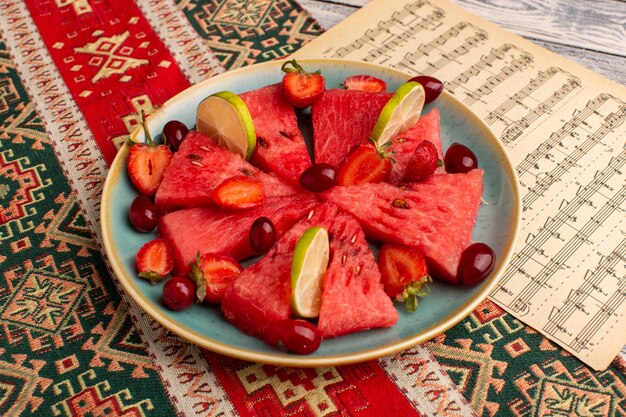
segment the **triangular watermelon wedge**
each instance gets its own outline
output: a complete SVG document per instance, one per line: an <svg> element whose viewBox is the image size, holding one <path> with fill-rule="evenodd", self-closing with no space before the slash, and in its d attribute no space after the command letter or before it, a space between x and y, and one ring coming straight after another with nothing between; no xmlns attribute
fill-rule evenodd
<svg viewBox="0 0 626 417"><path fill-rule="evenodd" d="M331 89L326 91L312 106L312 120L314 140L314 159L316 163L328 163L338 168L348 154L354 147L367 141L370 136L382 109L391 97L393 93L377 93L354 90Z"/></svg>
<svg viewBox="0 0 626 417"><path fill-rule="evenodd" d="M303 194L269 198L263 205L251 209L228 212L215 207L194 208L175 211L160 218L157 233L173 247L175 256L175 273L185 275L189 272L190 265L195 259L197 253L215 253L232 257L240 261L255 254L249 243L249 231L252 224L258 217L265 216L273 222L279 237L286 231L300 218L311 210L317 203L315 197Z"/></svg>
<svg viewBox="0 0 626 417"><path fill-rule="evenodd" d="M400 184L409 164L418 145L424 140L432 142L437 149L439 159L443 162L443 152L440 134L440 114L438 109L434 108L427 114L421 117L415 125L391 139L391 144L387 149L394 161L388 182L395 185ZM443 165L438 167L435 173L445 173L445 169Z"/></svg>
<svg viewBox="0 0 626 417"><path fill-rule="evenodd" d="M325 193L325 197L356 217L370 239L386 242L395 242L418 248L426 257L430 273L433 277L457 284L457 269L462 251L470 244L472 232L478 214L483 188L482 182L483 170L475 169L465 174L446 174L434 175L422 182L410 184L408 189L396 187L387 183L379 183L345 187L337 186Z"/></svg>
<svg viewBox="0 0 626 417"><path fill-rule="evenodd" d="M271 174L267 174L256 168L239 156L215 144L206 136L196 131L190 131L173 157L171 163L165 172L163 180L156 193L155 203L160 212L164 213L183 208L212 206L211 192L226 179L238 175L245 175L257 178L263 185L266 198L289 195L296 193L294 189L282 180Z"/></svg>
<svg viewBox="0 0 626 417"><path fill-rule="evenodd" d="M299 188L299 178L301 173L312 164L303 137L299 129L294 107L289 104L284 97L281 84L274 84L259 89L240 94L241 99L245 102L252 118L257 137L257 145L251 161L255 165L266 171L274 173L295 186Z"/></svg>
<svg viewBox="0 0 626 417"><path fill-rule="evenodd" d="M291 317L292 311L290 303L291 293L291 280L290 276L293 252L298 241L306 229L315 226L322 226L328 229L337 212L337 207L329 202L316 206L309 215L303 218L288 231L283 236L262 259L244 270L240 276L227 288L222 303L222 310L227 319L241 331L252 336L257 337L271 344L278 343L276 332L273 328L274 322Z"/></svg>
<svg viewBox="0 0 626 417"><path fill-rule="evenodd" d="M365 239L365 234L356 219L347 213L340 213L335 217L330 232L331 237L330 245L332 257L323 280L322 302L318 324L319 332L323 338L329 338L372 328L393 326L398 321L398 313L389 297L385 292L381 283L381 277L377 263Z"/></svg>

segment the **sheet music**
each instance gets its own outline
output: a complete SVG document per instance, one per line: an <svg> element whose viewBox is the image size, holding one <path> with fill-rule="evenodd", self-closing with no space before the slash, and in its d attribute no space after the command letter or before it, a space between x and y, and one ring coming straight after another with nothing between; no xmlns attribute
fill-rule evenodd
<svg viewBox="0 0 626 417"><path fill-rule="evenodd" d="M431 75L445 81L447 90L472 108L490 127L505 145L518 173L523 195L522 231L511 264L491 298L506 310L559 344L595 369L605 369L626 343L626 183L624 174L626 161L626 87L619 85L506 31L443 0L375 0L300 50L296 57L336 57L382 64L412 73Z"/></svg>

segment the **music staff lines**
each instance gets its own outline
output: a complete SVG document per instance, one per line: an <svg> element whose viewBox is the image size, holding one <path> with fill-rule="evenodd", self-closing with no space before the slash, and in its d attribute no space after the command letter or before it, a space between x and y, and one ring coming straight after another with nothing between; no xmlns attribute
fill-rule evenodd
<svg viewBox="0 0 626 417"><path fill-rule="evenodd" d="M543 227L535 234L529 234L522 248L516 255L504 275L500 286L503 292L507 293L506 284L513 279L520 273L527 277L530 281L518 295L514 301L509 307L517 312L528 312L528 303L533 297L546 283L549 277L564 266L564 262L600 227L602 222L617 210L620 210L620 204L626 200L626 194L623 189L615 195L579 229L575 236L560 249L556 256L552 257L547 264L543 265L540 273L533 275L528 274L523 268L526 262L539 252L543 251L543 247L551 238L562 239L559 231L560 227L566 224L578 210L588 204L592 198L612 176L621 174L620 170L626 163L626 151L612 159L605 168L597 173L589 184L581 187L575 197L569 202L564 201L556 215L547 219Z"/></svg>
<svg viewBox="0 0 626 417"><path fill-rule="evenodd" d="M521 163L517 165L516 170L520 177L533 168L538 169L537 163L552 149L561 144L562 140L572 134L581 124L585 120L596 113L601 106L612 97L607 94L601 93L598 97L588 102L586 106L580 111L575 111L571 119L566 122L559 130L551 134L548 140L540 144L540 146L528 155Z"/></svg>
<svg viewBox="0 0 626 417"><path fill-rule="evenodd" d="M544 71L540 71L537 76L529 81L528 83L512 96L505 101L493 111L489 113L485 119L486 123L490 125L499 120L500 120L508 124L508 120L504 117L506 113L521 103L525 99L554 76L563 71L555 67L551 67Z"/></svg>
<svg viewBox="0 0 626 417"><path fill-rule="evenodd" d="M431 75L444 67L449 63L455 61L459 58L465 55L488 39L487 33L481 29L476 28L474 34L465 38L463 43L451 51L444 51L438 48L440 56L435 62L428 60L423 68L417 71L424 75ZM408 52L398 64L414 71L420 65L417 61L424 56L418 48L415 52ZM446 32L441 36L447 36ZM468 23L468 27L475 27L470 25Z"/></svg>
<svg viewBox="0 0 626 417"><path fill-rule="evenodd" d="M626 238L607 256L603 256L594 270L588 270L580 287L570 292L560 308L553 307L549 315L549 320L543 328L545 332L552 335L558 332L572 337L574 335L566 330L566 323L578 312L592 317L576 336L570 346L577 351L584 349L589 341L594 337L605 322L605 314L607 308L612 308L615 300L608 299L608 305L601 300L601 296L609 296L602 291L601 283L611 276L620 281L618 292L624 297L626 289L626 277L618 278L615 273L615 268L621 261L619 254L626 252ZM597 303L605 308L601 308L599 313L591 315L592 303L590 306L589 301Z"/></svg>
<svg viewBox="0 0 626 417"><path fill-rule="evenodd" d="M446 15L442 9L425 0L418 0L408 4L400 11L393 12L390 18L380 21L375 28L366 30L361 36L346 46L340 47L334 51L333 57L343 58L362 48L367 45L372 46L363 60L371 62L385 54L400 47L415 37L415 34L422 30L432 30L439 26ZM425 16L421 8L428 7L432 8L431 12Z"/></svg>
<svg viewBox="0 0 626 417"><path fill-rule="evenodd" d="M559 181L562 176L567 174L572 167L576 166L581 159L597 144L602 143L602 139L606 137L613 129L623 123L626 118L626 105L616 112L611 113L604 119L604 123L592 134L587 136L587 139L581 144L575 146L573 151L569 154L561 161L549 172L545 172L536 176L537 180L536 184L531 188L527 192L523 198L523 207L528 208L544 194L555 182Z"/></svg>
<svg viewBox="0 0 626 417"><path fill-rule="evenodd" d="M566 96L577 88L581 87L581 83L579 79L574 77L569 79L557 90L546 99L533 109L524 117L507 126L500 139L506 145L511 143L518 139L530 125L551 109Z"/></svg>

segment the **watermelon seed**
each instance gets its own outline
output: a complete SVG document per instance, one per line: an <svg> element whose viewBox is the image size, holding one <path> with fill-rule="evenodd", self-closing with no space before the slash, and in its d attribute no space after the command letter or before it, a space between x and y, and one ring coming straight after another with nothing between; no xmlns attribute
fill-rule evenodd
<svg viewBox="0 0 626 417"><path fill-rule="evenodd" d="M355 234L352 238L350 242L353 243L355 243L357 235Z"/></svg>
<svg viewBox="0 0 626 417"><path fill-rule="evenodd" d="M392 142L399 143L405 143L406 141L406 139L404 138L398 138L396 139Z"/></svg>
<svg viewBox="0 0 626 417"><path fill-rule="evenodd" d="M261 137L257 137L257 141L261 147L266 147L268 146L264 139Z"/></svg>
<svg viewBox="0 0 626 417"><path fill-rule="evenodd" d="M360 273L361 271L361 265L359 265L358 267L357 265L356 272L357 277Z"/></svg>
<svg viewBox="0 0 626 417"><path fill-rule="evenodd" d="M308 215L307 218L307 220L309 220L313 217L314 213L314 210L311 210Z"/></svg>
<svg viewBox="0 0 626 417"><path fill-rule="evenodd" d="M344 254L342 258L342 265L346 263L345 262L347 258L346 254Z"/></svg>
<svg viewBox="0 0 626 417"><path fill-rule="evenodd" d="M193 159L191 163L199 167L204 167L202 166L204 165L199 162L194 160Z"/></svg>
<svg viewBox="0 0 626 417"><path fill-rule="evenodd" d="M210 152L210 149L208 147L204 146L200 146L200 150L201 149L207 152Z"/></svg>
<svg viewBox="0 0 626 417"><path fill-rule="evenodd" d="M189 153L188 158L196 161L201 160L202 160L202 157L198 155L194 154L190 154Z"/></svg>
<svg viewBox="0 0 626 417"><path fill-rule="evenodd" d="M405 209L409 209L409 204L404 200L399 198L394 200L393 199L392 205L395 207Z"/></svg>

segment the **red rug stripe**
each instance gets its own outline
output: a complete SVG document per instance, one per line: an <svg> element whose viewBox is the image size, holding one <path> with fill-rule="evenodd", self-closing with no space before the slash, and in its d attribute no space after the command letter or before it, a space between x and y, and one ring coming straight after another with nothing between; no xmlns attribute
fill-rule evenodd
<svg viewBox="0 0 626 417"><path fill-rule="evenodd" d="M248 392L241 378L253 378L254 382L260 381L252 376L253 370L248 371L254 364L230 358L207 351L202 352L224 389L242 417L280 417L287 416L310 417L322 415L330 417L345 415L357 417L379 417L388 416L419 417L413 406L383 370L376 360L359 364L344 366L334 368L282 368L264 364L259 371L264 375L257 389ZM332 380L338 372L340 379L323 387L317 386L314 380ZM302 398L289 397L303 387L308 393Z"/></svg>
<svg viewBox="0 0 626 417"><path fill-rule="evenodd" d="M186 78L167 49L162 43L133 1L125 0L91 1L87 3L74 2L64 6L57 6L54 0L25 0L30 12L53 59L73 97L84 116L108 164L112 162L117 150L113 140L119 142L138 125L136 114L143 108L147 112L190 85Z"/></svg>

